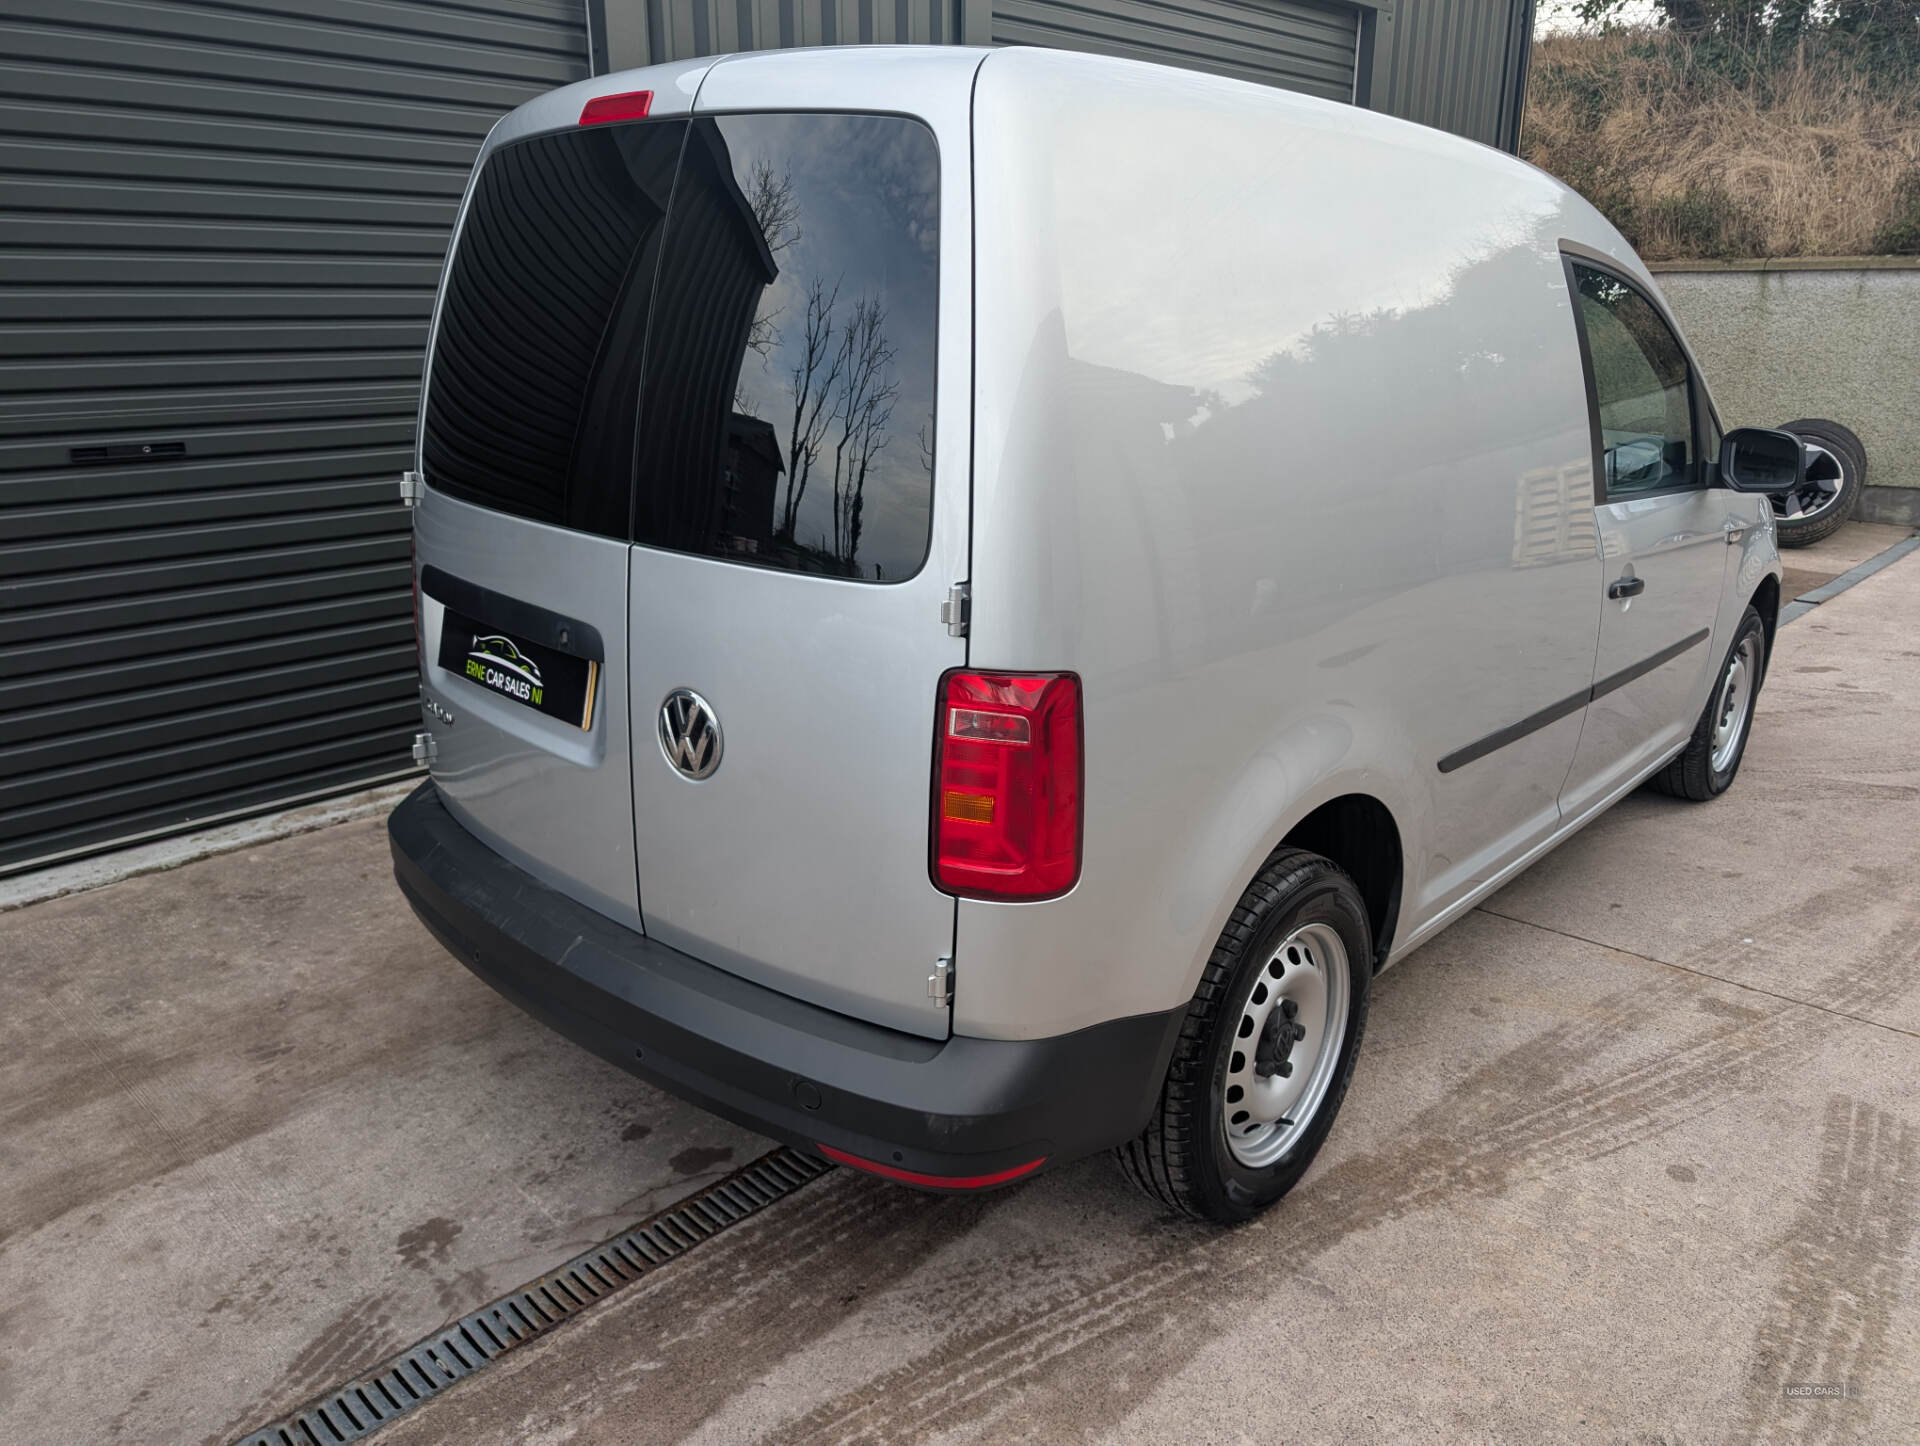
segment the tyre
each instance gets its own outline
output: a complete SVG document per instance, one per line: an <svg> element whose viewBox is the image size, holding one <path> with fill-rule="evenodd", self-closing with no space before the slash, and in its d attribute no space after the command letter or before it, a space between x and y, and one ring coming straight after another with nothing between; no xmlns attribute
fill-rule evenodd
<svg viewBox="0 0 1920 1446"><path fill-rule="evenodd" d="M1328 1134L1347 1090L1364 1029L1373 956L1370 926L1363 898L1349 876L1323 857L1293 848L1276 852L1240 899L1207 964L1179 1036L1157 1106L1142 1136L1117 1150L1124 1172L1155 1200L1194 1218L1226 1224L1246 1220L1273 1204L1301 1178Z"/></svg>
<svg viewBox="0 0 1920 1446"><path fill-rule="evenodd" d="M1866 453L1858 437L1843 425L1824 419L1802 419L1787 423L1782 429L1799 437L1809 448L1807 481L1793 493L1771 498L1776 517L1778 544L1783 547L1803 547L1831 535L1855 513L1866 478Z"/></svg>
<svg viewBox="0 0 1920 1446"><path fill-rule="evenodd" d="M1702 714L1685 750L1651 780L1655 788L1670 795L1698 802L1717 797L1729 787L1737 773L1751 729L1754 707L1763 681L1767 659L1764 628L1758 612L1750 605L1745 611Z"/></svg>

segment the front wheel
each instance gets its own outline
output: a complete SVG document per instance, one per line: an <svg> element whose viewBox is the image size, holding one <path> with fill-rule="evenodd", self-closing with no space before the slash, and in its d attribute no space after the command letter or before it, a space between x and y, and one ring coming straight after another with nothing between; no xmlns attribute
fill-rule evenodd
<svg viewBox="0 0 1920 1446"><path fill-rule="evenodd" d="M1273 1204L1301 1178L1330 1131L1352 1075L1364 1027L1372 965L1372 939L1364 901L1352 880L1327 859L1301 850L1281 849L1243 895L1209 960L1179 1036L1157 1107L1143 1135L1118 1150L1124 1172L1154 1199L1195 1218L1230 1224L1247 1219Z"/></svg>
<svg viewBox="0 0 1920 1446"><path fill-rule="evenodd" d="M1693 801L1706 801L1726 791L1736 775L1751 731L1754 708L1764 676L1767 659L1764 626L1756 609L1748 606L1687 748L1651 781L1659 791Z"/></svg>

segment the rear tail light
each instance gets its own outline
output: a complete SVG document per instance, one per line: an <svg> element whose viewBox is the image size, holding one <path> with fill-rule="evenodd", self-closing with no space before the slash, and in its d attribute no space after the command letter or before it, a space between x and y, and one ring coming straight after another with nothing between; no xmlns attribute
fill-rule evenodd
<svg viewBox="0 0 1920 1446"><path fill-rule="evenodd" d="M1066 893L1078 878L1081 847L1082 726L1080 680L1073 674L1004 674L953 671L942 678L934 774L932 868L935 886L949 893L990 899L1040 899Z"/></svg>
<svg viewBox="0 0 1920 1446"><path fill-rule="evenodd" d="M649 116L653 94L650 90L600 96L588 101L581 112L579 124L586 125L643 119Z"/></svg>

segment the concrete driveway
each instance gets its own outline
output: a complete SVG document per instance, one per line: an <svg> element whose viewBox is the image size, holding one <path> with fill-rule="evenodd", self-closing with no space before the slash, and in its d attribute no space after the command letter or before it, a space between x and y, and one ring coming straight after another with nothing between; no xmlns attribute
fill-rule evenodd
<svg viewBox="0 0 1920 1446"><path fill-rule="evenodd" d="M838 1170L484 1370L380 1433L381 1443L926 1442L1918 1442L1920 1428L1920 553L1831 600L1783 631L1740 782L1708 807L1637 795L1378 982L1361 1068L1330 1145L1300 1188L1260 1223L1221 1232L1166 1220L1096 1159L987 1198L928 1199ZM203 1440L259 1424L758 1149L754 1139L654 1093L519 1019L424 939L392 894L377 828L352 825L0 917L0 1287L0 1439L26 1441ZM1845 1398L1790 1399L1795 1382L1845 1388Z"/></svg>

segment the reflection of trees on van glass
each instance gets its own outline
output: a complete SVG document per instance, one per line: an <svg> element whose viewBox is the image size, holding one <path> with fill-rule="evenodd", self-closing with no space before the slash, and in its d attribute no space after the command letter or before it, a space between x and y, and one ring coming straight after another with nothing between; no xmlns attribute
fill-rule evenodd
<svg viewBox="0 0 1920 1446"><path fill-rule="evenodd" d="M762 159L753 169L745 190L749 207L765 241L768 252L776 259L800 238L796 201L790 169L776 171L771 160ZM755 314L747 344L749 348L764 355L778 339L778 311L771 314Z"/></svg>
<svg viewBox="0 0 1920 1446"><path fill-rule="evenodd" d="M871 297L854 298L849 312L841 306L840 289L816 278L809 287L801 333L788 376L791 407L788 456L792 459L775 539L799 546L800 515L814 467L831 444L831 536L814 547L852 575L859 574L859 549L867 479L890 438L888 427L900 389L894 370L896 350L887 337L885 305Z"/></svg>
<svg viewBox="0 0 1920 1446"><path fill-rule="evenodd" d="M923 125L894 116L748 115L703 120L692 126L659 276L642 407L636 540L788 569L881 581L911 576L925 554L931 516L931 473L896 434L932 436L937 265L937 155Z"/></svg>

